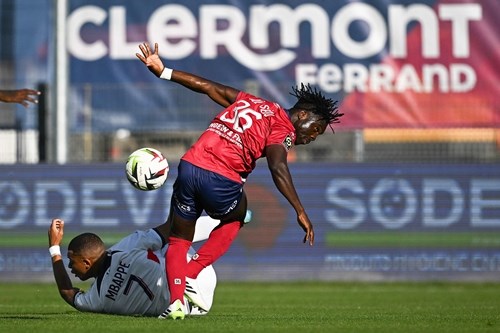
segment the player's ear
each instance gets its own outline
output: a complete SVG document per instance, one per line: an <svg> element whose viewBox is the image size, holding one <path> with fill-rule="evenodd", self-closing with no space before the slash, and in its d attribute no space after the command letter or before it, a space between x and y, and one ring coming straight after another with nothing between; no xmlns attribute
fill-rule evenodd
<svg viewBox="0 0 500 333"><path fill-rule="evenodd" d="M82 261L84 265L84 267L88 270L92 266L93 262L94 261L88 258L83 258Z"/></svg>
<svg viewBox="0 0 500 333"><path fill-rule="evenodd" d="M300 110L298 113L298 119L302 119L301 120L309 118L308 117L308 112L304 110Z"/></svg>

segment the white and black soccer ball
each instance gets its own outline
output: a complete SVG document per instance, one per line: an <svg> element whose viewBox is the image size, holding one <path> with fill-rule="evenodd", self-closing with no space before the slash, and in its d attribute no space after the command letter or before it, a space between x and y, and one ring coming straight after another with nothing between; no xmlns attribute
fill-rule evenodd
<svg viewBox="0 0 500 333"><path fill-rule="evenodd" d="M129 155L126 165L126 173L128 181L136 188L140 190L147 191L158 189L164 184L167 178L169 170L169 165L167 160L160 151L152 148L140 148Z"/></svg>

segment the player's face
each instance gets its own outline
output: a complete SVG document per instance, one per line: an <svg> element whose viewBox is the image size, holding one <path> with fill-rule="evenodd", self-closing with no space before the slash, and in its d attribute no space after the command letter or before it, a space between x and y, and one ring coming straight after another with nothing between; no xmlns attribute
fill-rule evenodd
<svg viewBox="0 0 500 333"><path fill-rule="evenodd" d="M91 276L88 276L88 272L90 267L89 264L88 260L84 257L80 255L74 254L72 250L68 250L68 256L69 262L68 266L73 274L80 279L84 281L88 279Z"/></svg>
<svg viewBox="0 0 500 333"><path fill-rule="evenodd" d="M295 145L303 145L308 144L314 141L317 137L325 132L327 124L324 120L319 120L319 116L309 112L300 112L298 119L295 121L294 125L296 132L296 136Z"/></svg>

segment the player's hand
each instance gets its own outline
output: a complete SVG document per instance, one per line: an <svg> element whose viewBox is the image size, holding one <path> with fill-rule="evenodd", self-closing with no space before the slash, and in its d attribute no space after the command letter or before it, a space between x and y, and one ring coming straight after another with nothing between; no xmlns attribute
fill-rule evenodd
<svg viewBox="0 0 500 333"><path fill-rule="evenodd" d="M49 229L48 231L49 245L49 246L60 245L62 241L64 232L64 221L61 219L53 219Z"/></svg>
<svg viewBox="0 0 500 333"><path fill-rule="evenodd" d="M299 224L306 234L303 239L303 243L309 242L310 247L314 244L314 233L313 226L306 213L304 212L298 215L297 216L297 220Z"/></svg>
<svg viewBox="0 0 500 333"><path fill-rule="evenodd" d="M158 43L154 43L154 52L152 52L148 43L143 43L139 45L142 55L140 53L136 53L136 55L147 67L150 71L159 78L162 72L165 67L161 59L158 54Z"/></svg>
<svg viewBox="0 0 500 333"><path fill-rule="evenodd" d="M36 90L28 89L20 89L18 90L10 90L0 91L0 101L8 103L17 103L23 105L24 107L28 107L29 103L38 104L37 96L41 94L41 92Z"/></svg>

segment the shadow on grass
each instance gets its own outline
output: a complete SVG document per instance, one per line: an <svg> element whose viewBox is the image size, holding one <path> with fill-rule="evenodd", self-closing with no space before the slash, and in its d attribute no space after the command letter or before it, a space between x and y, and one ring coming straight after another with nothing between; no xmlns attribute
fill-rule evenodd
<svg viewBox="0 0 500 333"><path fill-rule="evenodd" d="M43 316L23 315L0 315L0 319L5 320L12 319L17 320L21 319L36 320L44 320L48 319L47 316Z"/></svg>

